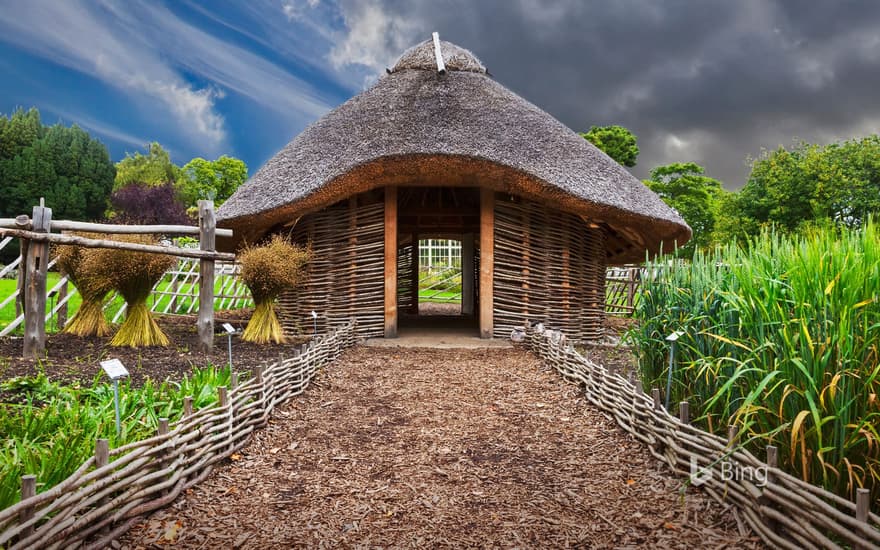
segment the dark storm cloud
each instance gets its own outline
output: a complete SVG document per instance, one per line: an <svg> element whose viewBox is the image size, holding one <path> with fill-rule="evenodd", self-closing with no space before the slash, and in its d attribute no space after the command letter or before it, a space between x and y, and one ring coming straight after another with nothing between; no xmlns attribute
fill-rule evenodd
<svg viewBox="0 0 880 550"><path fill-rule="evenodd" d="M740 188L749 172L744 159L797 138L820 142L880 132L880 3L875 0L830 2L708 1L594 1L549 2L527 1L410 2L387 0L382 8L419 29L418 39L437 29L442 37L475 51L498 80L576 130L584 131L592 124L622 124L636 132L643 152L635 174L644 177L652 166L673 161L697 161L729 188Z"/></svg>

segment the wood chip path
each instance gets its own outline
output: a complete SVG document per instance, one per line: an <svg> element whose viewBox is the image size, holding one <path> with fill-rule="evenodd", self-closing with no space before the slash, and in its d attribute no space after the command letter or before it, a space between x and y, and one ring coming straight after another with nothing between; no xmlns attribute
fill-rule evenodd
<svg viewBox="0 0 880 550"><path fill-rule="evenodd" d="M682 495L681 484L612 422L585 403L577 387L566 383L529 353L520 349L470 350L388 349L361 347L350 350L321 374L307 391L278 410L269 426L259 432L246 449L169 507L154 514L113 546L129 548L280 548L303 547L591 547L738 548L761 547L756 538L740 531L733 514L692 487Z"/></svg>

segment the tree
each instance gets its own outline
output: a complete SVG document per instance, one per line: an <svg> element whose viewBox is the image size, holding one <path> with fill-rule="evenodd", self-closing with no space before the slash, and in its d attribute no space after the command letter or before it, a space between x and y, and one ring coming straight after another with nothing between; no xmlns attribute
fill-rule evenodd
<svg viewBox="0 0 880 550"><path fill-rule="evenodd" d="M177 185L181 199L187 207L195 207L198 200L213 200L218 207L247 179L247 167L244 161L224 155L213 161L198 157L193 159L183 167Z"/></svg>
<svg viewBox="0 0 880 550"><path fill-rule="evenodd" d="M725 193L719 181L704 175L704 168L694 163L675 163L655 168L650 172L650 179L644 182L650 189L657 193L664 202L676 209L692 229L693 235L690 241L679 249L679 256L691 257L696 249L709 247L713 241L713 233L720 203L725 200Z"/></svg>
<svg viewBox="0 0 880 550"><path fill-rule="evenodd" d="M118 189L130 183L140 183L150 185L157 185L177 181L180 175L180 168L171 161L169 153L157 142L152 142L148 147L148 151L146 155L136 151L133 155L129 153L115 165L117 170L114 189Z"/></svg>
<svg viewBox="0 0 880 550"><path fill-rule="evenodd" d="M874 135L864 138L845 141L824 146L801 142L790 149L781 146L773 151L766 151L752 163L752 171L746 184L739 194L738 203L742 220L754 235L761 227L772 225L784 231L793 232L805 226L828 223L853 227L861 225L871 213L880 212L880 136Z"/></svg>
<svg viewBox="0 0 880 550"><path fill-rule="evenodd" d="M579 134L623 166L632 167L636 165L636 160L639 153L636 136L626 128L618 125L609 126L592 126L588 132Z"/></svg>
<svg viewBox="0 0 880 550"><path fill-rule="evenodd" d="M47 127L41 123L39 112L34 108L26 112L19 109L9 118L1 117L0 132L0 216L9 217L29 212L42 196L51 208L56 219L96 219L102 215L113 184L115 170L105 146L77 126L66 127L59 125Z"/></svg>
<svg viewBox="0 0 880 550"><path fill-rule="evenodd" d="M114 192L111 196L110 201L114 214L113 221L130 224L188 224L192 223L183 205L178 199L174 185L170 182L156 186L151 186L141 183L131 183Z"/></svg>

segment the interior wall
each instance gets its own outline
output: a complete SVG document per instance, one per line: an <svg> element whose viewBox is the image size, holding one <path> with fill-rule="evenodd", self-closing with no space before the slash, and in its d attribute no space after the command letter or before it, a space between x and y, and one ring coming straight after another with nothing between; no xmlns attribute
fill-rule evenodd
<svg viewBox="0 0 880 550"><path fill-rule="evenodd" d="M527 320L533 323L542 322L549 328L561 330L576 341L596 341L602 337L604 322L604 292L606 259L605 234L601 228L591 227L578 216L561 212L533 202L503 194L497 194L495 201L494 332L495 338L508 338L513 327L522 326Z"/></svg>

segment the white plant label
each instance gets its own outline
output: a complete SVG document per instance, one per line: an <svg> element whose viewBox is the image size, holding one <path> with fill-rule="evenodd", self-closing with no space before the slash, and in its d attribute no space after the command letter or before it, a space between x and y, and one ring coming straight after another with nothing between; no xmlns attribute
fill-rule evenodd
<svg viewBox="0 0 880 550"><path fill-rule="evenodd" d="M230 324L225 322L222 326L227 333L230 334L234 334L236 331L234 327Z"/></svg>
<svg viewBox="0 0 880 550"><path fill-rule="evenodd" d="M129 376L129 373L122 363L120 359L111 359L109 360L101 361L100 364L107 376L113 380Z"/></svg>

